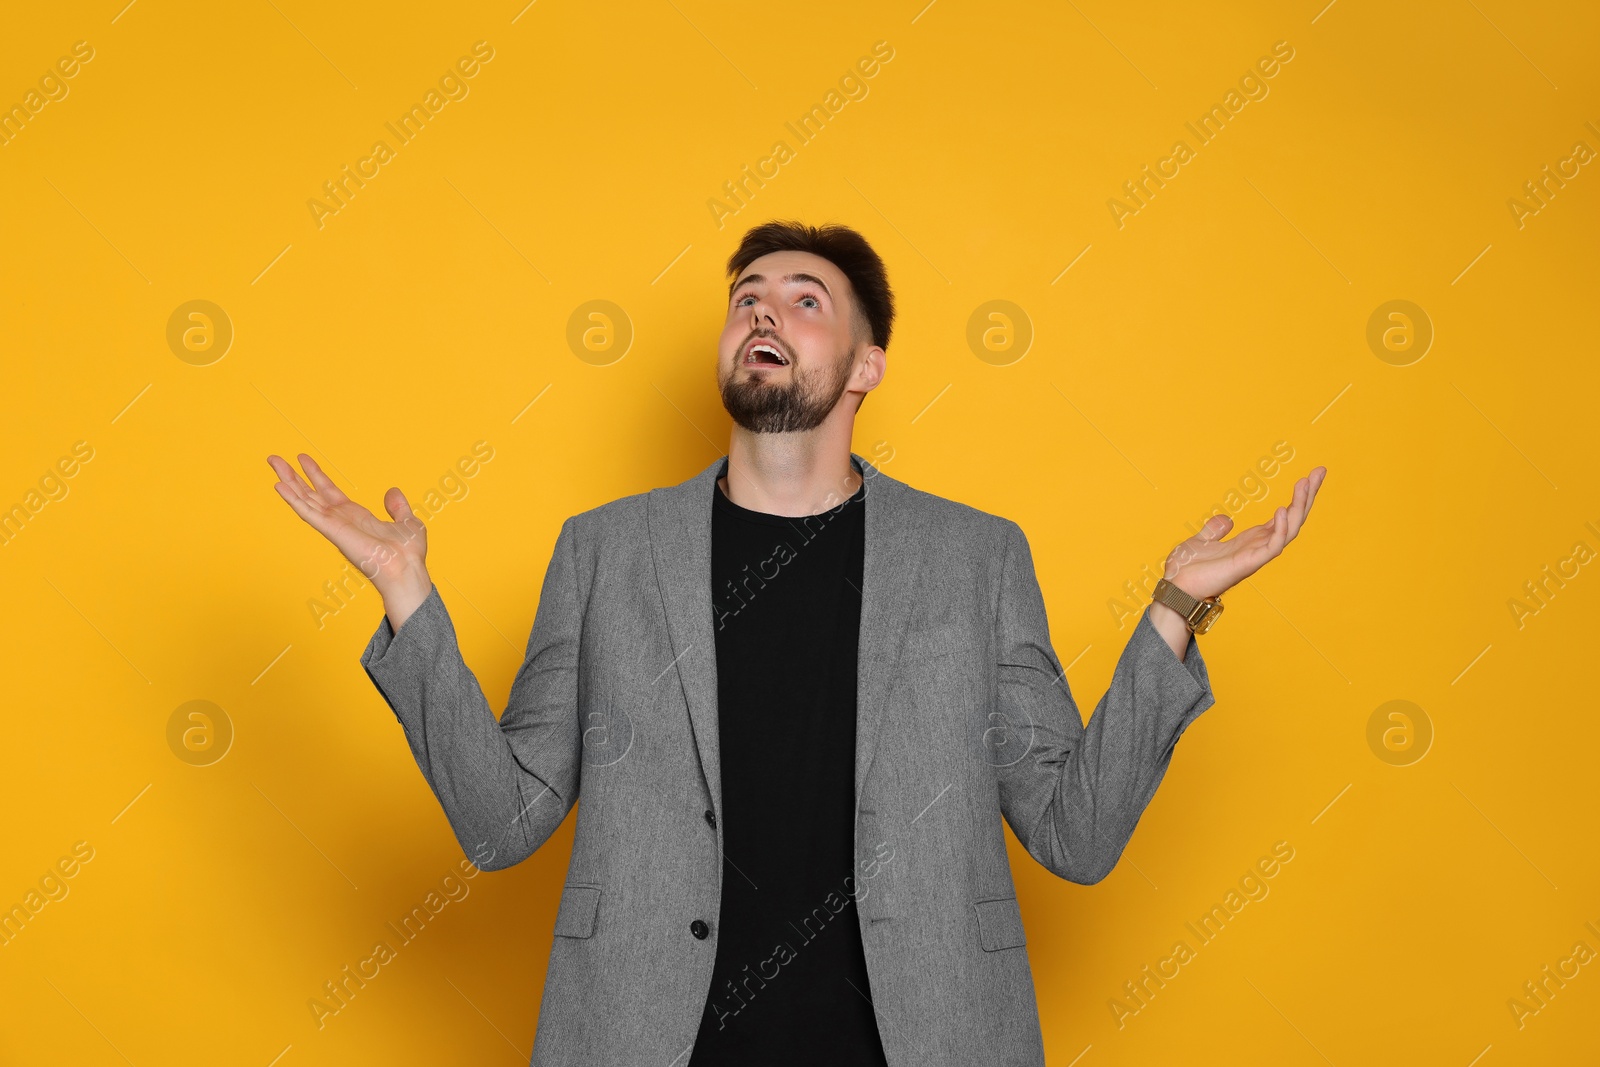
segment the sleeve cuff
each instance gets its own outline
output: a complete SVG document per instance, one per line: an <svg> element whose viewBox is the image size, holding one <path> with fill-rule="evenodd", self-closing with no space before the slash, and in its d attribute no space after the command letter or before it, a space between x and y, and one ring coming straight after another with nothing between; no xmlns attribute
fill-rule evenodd
<svg viewBox="0 0 1600 1067"><path fill-rule="evenodd" d="M1155 679L1159 689L1170 695L1175 703L1188 709L1184 717L1185 722L1191 721L1215 703L1208 670L1195 635L1190 631L1184 657L1181 661L1156 628L1151 618L1153 603L1146 606L1132 638L1136 665Z"/></svg>
<svg viewBox="0 0 1600 1067"><path fill-rule="evenodd" d="M395 696L417 692L422 677L426 674L443 637L453 636L453 628L436 584L432 584L428 596L406 620L397 635L385 614L358 660L370 679L404 726L405 720L395 700Z"/></svg>

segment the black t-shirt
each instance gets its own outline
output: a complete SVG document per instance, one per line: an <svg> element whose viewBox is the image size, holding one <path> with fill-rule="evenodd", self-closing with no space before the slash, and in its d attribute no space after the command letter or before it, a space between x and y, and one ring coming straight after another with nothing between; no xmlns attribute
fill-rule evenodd
<svg viewBox="0 0 1600 1067"><path fill-rule="evenodd" d="M872 1005L853 889L857 659L863 569L865 486L843 504L815 516L789 518L757 512L733 504L714 483L712 540L713 624L716 644L724 847L722 893L713 977L690 1067L764 1067L823 1063L848 1067L886 1065Z"/></svg>

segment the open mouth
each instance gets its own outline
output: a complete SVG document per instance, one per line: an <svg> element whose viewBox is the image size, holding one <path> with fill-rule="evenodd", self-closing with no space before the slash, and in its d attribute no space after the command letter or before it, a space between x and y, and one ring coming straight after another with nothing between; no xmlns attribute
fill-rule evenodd
<svg viewBox="0 0 1600 1067"><path fill-rule="evenodd" d="M746 348L742 362L746 365L765 366L789 366L789 360L778 347L765 341L757 340Z"/></svg>

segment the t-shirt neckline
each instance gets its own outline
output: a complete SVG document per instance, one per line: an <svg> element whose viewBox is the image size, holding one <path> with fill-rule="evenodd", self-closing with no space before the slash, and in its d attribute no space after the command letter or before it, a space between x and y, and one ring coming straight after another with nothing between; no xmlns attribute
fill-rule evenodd
<svg viewBox="0 0 1600 1067"><path fill-rule="evenodd" d="M723 492L718 483L727 474L728 462L725 457L712 486L715 507L734 517L747 521L776 526L791 527L798 523L838 515L848 506L865 502L866 484L865 477L857 490L850 498L833 507L809 516L785 516L762 512L746 508L734 502ZM852 457L851 464L858 474L863 474L859 465Z"/></svg>

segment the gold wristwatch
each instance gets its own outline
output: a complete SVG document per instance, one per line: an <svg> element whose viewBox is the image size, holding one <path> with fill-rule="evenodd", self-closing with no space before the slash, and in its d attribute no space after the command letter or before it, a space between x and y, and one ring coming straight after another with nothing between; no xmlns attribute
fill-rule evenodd
<svg viewBox="0 0 1600 1067"><path fill-rule="evenodd" d="M1206 633L1223 609L1219 595L1198 600L1163 577L1158 582L1152 595L1153 599L1173 609L1183 616L1191 632L1197 635Z"/></svg>

